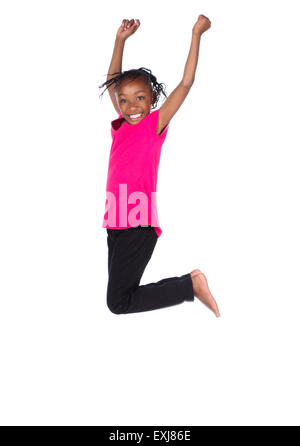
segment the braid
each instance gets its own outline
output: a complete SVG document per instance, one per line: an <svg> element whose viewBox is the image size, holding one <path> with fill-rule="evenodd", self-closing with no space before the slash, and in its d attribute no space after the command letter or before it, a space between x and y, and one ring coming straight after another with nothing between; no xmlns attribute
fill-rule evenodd
<svg viewBox="0 0 300 446"><path fill-rule="evenodd" d="M134 80L138 78L143 78L145 82L149 85L151 91L156 91L156 98L154 104L150 105L152 109L157 108L156 107L162 93L166 98L167 96L165 90L165 84L157 82L157 78L152 74L151 70L143 67L137 69L131 69L126 71L113 73L109 73L106 75L114 76L98 87L101 88L105 86L108 88L114 85L114 93L121 84L124 80L130 79ZM106 90L104 90L101 95L102 96Z"/></svg>

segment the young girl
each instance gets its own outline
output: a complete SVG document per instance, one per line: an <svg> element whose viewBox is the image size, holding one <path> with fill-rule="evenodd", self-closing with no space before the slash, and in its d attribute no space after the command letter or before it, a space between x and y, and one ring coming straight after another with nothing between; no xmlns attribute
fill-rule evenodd
<svg viewBox="0 0 300 446"><path fill-rule="evenodd" d="M107 180L105 213L102 226L107 229L108 256L108 268L107 305L114 314L134 313L162 308L193 300L195 296L218 316L220 316L217 304L209 289L205 275L198 269L178 277L173 277L140 286L140 281L162 231L159 225L156 204L156 187L161 148L167 135L170 121L185 99L194 81L201 35L210 27L211 23L207 17L200 15L192 30L192 40L182 80L159 109L152 111L156 106L162 92L166 98L163 84L158 83L151 71L144 68L134 69L122 72L122 57L126 39L137 31L140 25L140 20L124 20L117 32L113 54L106 82L98 88L106 85L118 117L111 122L111 134L113 139L110 153Z"/></svg>

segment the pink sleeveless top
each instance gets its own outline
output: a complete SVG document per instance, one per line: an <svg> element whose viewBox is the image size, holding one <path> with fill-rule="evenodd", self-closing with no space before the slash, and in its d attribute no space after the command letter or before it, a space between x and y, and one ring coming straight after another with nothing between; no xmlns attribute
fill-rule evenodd
<svg viewBox="0 0 300 446"><path fill-rule="evenodd" d="M110 151L107 180L105 212L102 227L113 229L123 229L138 226L153 226L158 237L163 233L159 225L156 203L156 188L161 149L163 143L167 135L169 124L165 127L159 136L156 132L158 123L159 109L155 109L136 124L130 124L125 120L121 126L123 116L120 111L117 119L111 121L112 146Z"/></svg>

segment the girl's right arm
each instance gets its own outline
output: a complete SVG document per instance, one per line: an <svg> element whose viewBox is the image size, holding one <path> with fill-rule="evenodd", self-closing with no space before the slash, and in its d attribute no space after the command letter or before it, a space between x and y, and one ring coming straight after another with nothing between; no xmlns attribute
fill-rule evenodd
<svg viewBox="0 0 300 446"><path fill-rule="evenodd" d="M137 19L135 22L133 18L132 20L123 19L122 24L118 30L116 35L113 53L107 77L107 81L117 75L112 73L120 73L122 70L122 66L123 52L126 39L130 36L137 30L140 25L140 21ZM114 93L114 85L108 88L108 89L112 102L117 113L119 110L119 106Z"/></svg>

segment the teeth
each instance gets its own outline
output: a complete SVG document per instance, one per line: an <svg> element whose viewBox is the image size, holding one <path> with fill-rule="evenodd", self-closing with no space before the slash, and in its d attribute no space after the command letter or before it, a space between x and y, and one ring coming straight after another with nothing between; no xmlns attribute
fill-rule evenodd
<svg viewBox="0 0 300 446"><path fill-rule="evenodd" d="M133 115L129 115L131 116L129 117L134 119L139 117L143 114L141 112L140 114Z"/></svg>

